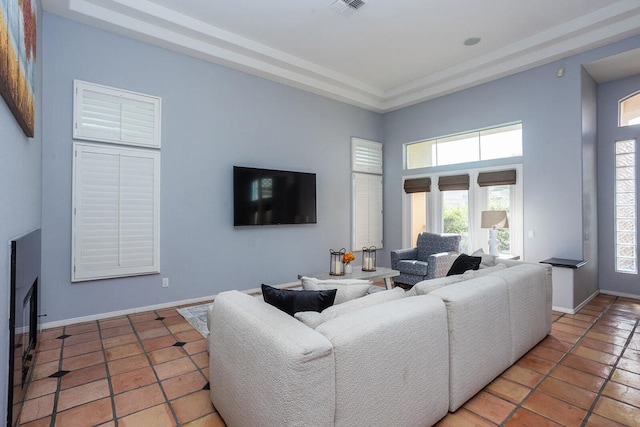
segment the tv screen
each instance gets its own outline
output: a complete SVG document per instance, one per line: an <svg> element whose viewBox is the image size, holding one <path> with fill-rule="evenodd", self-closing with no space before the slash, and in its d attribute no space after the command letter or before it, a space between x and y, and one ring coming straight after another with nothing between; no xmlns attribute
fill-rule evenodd
<svg viewBox="0 0 640 427"><path fill-rule="evenodd" d="M234 226L261 225L297 224L316 224L316 174L310 173L264 169L234 166Z"/></svg>

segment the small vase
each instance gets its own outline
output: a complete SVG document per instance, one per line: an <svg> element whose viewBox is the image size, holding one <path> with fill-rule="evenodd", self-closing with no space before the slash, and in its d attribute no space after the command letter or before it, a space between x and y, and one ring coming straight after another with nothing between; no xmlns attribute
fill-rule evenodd
<svg viewBox="0 0 640 427"><path fill-rule="evenodd" d="M352 272L352 267L350 263L348 263L346 264L344 269L346 274L351 274Z"/></svg>

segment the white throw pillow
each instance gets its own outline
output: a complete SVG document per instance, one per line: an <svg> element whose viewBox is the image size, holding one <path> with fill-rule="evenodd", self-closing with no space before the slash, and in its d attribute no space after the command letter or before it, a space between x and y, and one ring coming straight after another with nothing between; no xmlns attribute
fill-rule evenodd
<svg viewBox="0 0 640 427"><path fill-rule="evenodd" d="M313 329L317 328L321 324L329 320L344 314L348 313L368 307L404 297L405 292L402 288L396 287L396 288L370 294L361 298L351 300L341 304L329 307L320 313L311 311L295 313L294 317Z"/></svg>
<svg viewBox="0 0 640 427"><path fill-rule="evenodd" d="M480 270L488 267L492 267L496 265L495 261L497 257L493 255L487 254L485 254L482 248L481 248L477 250L470 256L479 256L482 258L480 266Z"/></svg>
<svg viewBox="0 0 640 427"><path fill-rule="evenodd" d="M320 290L337 289L334 305L343 303L347 301L365 296L372 284L372 281L360 279L336 279L320 280L315 278L303 277L301 279L302 286L304 290Z"/></svg>

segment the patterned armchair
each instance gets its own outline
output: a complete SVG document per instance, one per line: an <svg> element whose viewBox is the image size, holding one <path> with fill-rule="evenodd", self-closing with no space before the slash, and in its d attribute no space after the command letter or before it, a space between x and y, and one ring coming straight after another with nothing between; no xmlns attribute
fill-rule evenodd
<svg viewBox="0 0 640 427"><path fill-rule="evenodd" d="M400 272L400 276L394 277L394 282L412 286L421 281L445 276L459 252L461 236L457 234L438 234L423 232L418 235L416 247L391 251L391 268Z"/></svg>

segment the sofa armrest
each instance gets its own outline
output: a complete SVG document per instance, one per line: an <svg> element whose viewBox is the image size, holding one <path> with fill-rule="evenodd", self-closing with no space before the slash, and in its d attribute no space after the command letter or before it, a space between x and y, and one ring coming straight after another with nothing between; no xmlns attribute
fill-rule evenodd
<svg viewBox="0 0 640 427"><path fill-rule="evenodd" d="M417 259L418 252L417 248L407 248L403 249L394 250L390 251L391 263L391 268L397 271L398 262L402 260L413 260Z"/></svg>
<svg viewBox="0 0 640 427"><path fill-rule="evenodd" d="M428 257L427 276L429 278L436 278L445 277L459 253L455 252L440 252L442 253L433 254Z"/></svg>
<svg viewBox="0 0 640 427"><path fill-rule="evenodd" d="M444 303L438 298L424 295L404 298L350 312L321 324L316 330L326 336L333 343L336 368L335 380L336 390L336 405L335 426L422 426L433 425L447 413L448 404L449 370L447 317ZM375 406L370 403L375 395Z"/></svg>
<svg viewBox="0 0 640 427"><path fill-rule="evenodd" d="M266 303L259 297L253 297L237 291L231 291L218 294L208 313L211 328L208 340L210 363L211 400L227 424L236 426L295 425L309 425L332 426L335 410L335 365L332 345L324 336L309 328L294 318Z"/></svg>

